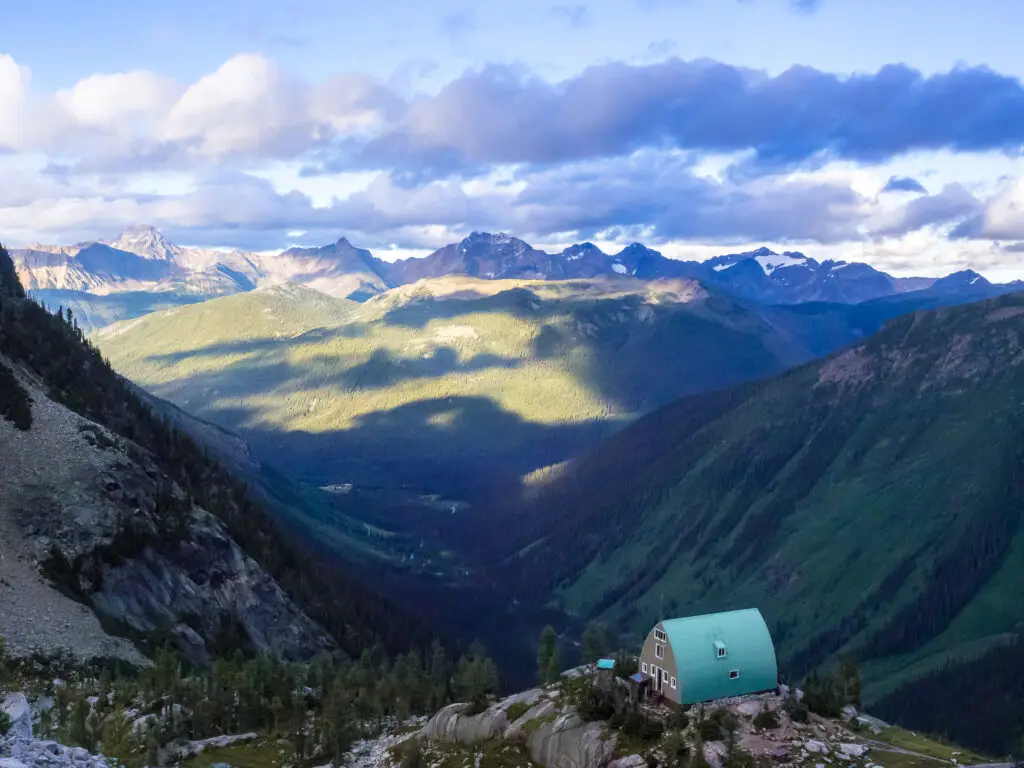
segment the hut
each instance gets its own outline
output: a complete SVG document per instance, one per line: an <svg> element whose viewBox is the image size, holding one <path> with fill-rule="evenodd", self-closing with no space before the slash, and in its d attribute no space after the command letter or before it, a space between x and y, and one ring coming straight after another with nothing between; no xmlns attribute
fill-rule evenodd
<svg viewBox="0 0 1024 768"><path fill-rule="evenodd" d="M676 705L685 705L735 696L773 691L778 688L778 674L775 650L767 625L757 608L658 621L650 632L641 651L639 676L649 683L636 686L637 692L656 696Z"/></svg>

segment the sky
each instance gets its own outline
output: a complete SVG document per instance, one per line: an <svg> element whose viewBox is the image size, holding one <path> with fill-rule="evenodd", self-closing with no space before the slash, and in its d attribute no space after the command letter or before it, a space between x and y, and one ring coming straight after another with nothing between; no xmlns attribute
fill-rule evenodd
<svg viewBox="0 0 1024 768"><path fill-rule="evenodd" d="M352 0L105 0L103 11L77 0L0 1L0 239L15 246L113 237L126 226L152 223L180 244L261 250L331 242L343 236L385 258L423 254L476 230L506 232L550 250L587 239L612 252L635 240L678 258L700 258L764 246L827 258L865 261L896 275L940 275L970 267L995 280L1024 278L1024 58L1018 54L1024 7L1018 0L603 0L593 2Z"/></svg>

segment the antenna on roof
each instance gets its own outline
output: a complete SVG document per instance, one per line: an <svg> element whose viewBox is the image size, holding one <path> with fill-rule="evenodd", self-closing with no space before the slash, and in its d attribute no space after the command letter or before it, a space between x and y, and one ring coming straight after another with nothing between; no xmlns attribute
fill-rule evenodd
<svg viewBox="0 0 1024 768"><path fill-rule="evenodd" d="M660 592L660 617L659 621L664 621L664 594Z"/></svg>

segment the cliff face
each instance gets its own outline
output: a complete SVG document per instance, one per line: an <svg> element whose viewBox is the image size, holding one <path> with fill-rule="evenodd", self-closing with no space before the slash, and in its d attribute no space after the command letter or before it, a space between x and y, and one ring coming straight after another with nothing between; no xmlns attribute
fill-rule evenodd
<svg viewBox="0 0 1024 768"><path fill-rule="evenodd" d="M50 400L38 381L2 357L0 363L15 372L32 401L32 425L25 431L5 419L0 420L0 615L12 618L0 627L13 653L66 651L78 657L116 656L141 663L139 649L170 640L194 661L206 661L215 652L241 647L297 659L334 647L333 641L290 600L278 584L231 538L220 521L192 502L143 448Z"/></svg>

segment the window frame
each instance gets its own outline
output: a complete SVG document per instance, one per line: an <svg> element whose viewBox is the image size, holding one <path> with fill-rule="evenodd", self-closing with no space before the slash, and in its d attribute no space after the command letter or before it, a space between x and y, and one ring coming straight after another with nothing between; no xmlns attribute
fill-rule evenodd
<svg viewBox="0 0 1024 768"><path fill-rule="evenodd" d="M734 669L729 671L729 679L734 680L739 679L740 675L740 671L738 669Z"/></svg>
<svg viewBox="0 0 1024 768"><path fill-rule="evenodd" d="M673 690L677 689L677 678L673 675L670 680L670 685Z"/></svg>
<svg viewBox="0 0 1024 768"><path fill-rule="evenodd" d="M656 640L667 644L667 635L663 630L655 628L653 632L654 636Z"/></svg>
<svg viewBox="0 0 1024 768"><path fill-rule="evenodd" d="M665 656L665 645L656 642L655 649L655 655L658 660L663 660Z"/></svg>
<svg viewBox="0 0 1024 768"><path fill-rule="evenodd" d="M663 667L661 670L661 680L663 684L668 683L669 679L669 675L667 671Z"/></svg>
<svg viewBox="0 0 1024 768"><path fill-rule="evenodd" d="M642 663L642 673L647 674L648 672L648 665L646 661L645 661L643 662Z"/></svg>

